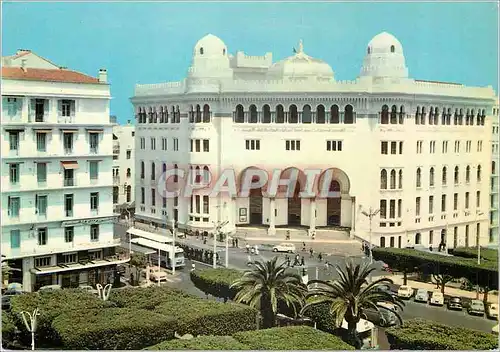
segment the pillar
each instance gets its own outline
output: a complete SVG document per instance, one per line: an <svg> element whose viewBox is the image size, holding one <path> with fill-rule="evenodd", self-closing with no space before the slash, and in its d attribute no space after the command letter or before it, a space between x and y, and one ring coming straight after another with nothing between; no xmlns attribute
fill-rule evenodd
<svg viewBox="0 0 500 352"><path fill-rule="evenodd" d="M33 286L35 282L35 275L31 273L31 269L34 268L34 258L32 257L25 257L27 258L23 258L22 263L23 285L23 290L26 292L33 292Z"/></svg>
<svg viewBox="0 0 500 352"><path fill-rule="evenodd" d="M270 198L269 215L269 224L268 235L275 235L276 233L275 223L276 219L274 218L276 218L275 214L276 210L275 202L275 198Z"/></svg>
<svg viewBox="0 0 500 352"><path fill-rule="evenodd" d="M316 200L315 198L311 198L310 201L310 218L309 231L309 236L311 236L314 232L316 228Z"/></svg>
<svg viewBox="0 0 500 352"><path fill-rule="evenodd" d="M356 231L356 208L355 197L352 197L351 200L351 226L350 237L353 239Z"/></svg>

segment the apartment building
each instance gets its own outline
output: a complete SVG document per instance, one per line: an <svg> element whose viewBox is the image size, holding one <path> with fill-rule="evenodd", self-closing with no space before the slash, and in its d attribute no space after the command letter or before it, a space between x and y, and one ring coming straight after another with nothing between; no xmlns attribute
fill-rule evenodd
<svg viewBox="0 0 500 352"><path fill-rule="evenodd" d="M131 216L134 211L135 205L134 190L135 182L134 184L135 175L134 171L135 137L135 127L129 119L125 125L114 124L113 129L113 201L115 213L119 213L125 216Z"/></svg>

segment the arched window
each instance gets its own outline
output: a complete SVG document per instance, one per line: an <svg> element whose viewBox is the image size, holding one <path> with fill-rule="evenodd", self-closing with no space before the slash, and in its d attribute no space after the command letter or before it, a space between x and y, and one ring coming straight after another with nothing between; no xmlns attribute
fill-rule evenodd
<svg viewBox="0 0 500 352"><path fill-rule="evenodd" d="M282 105L280 104L276 106L276 123L283 123L285 122L285 118L284 109Z"/></svg>
<svg viewBox="0 0 500 352"><path fill-rule="evenodd" d="M164 109L164 123L168 123L169 118L168 107L169 106L165 106ZM173 116L172 117L173 119Z"/></svg>
<svg viewBox="0 0 500 352"><path fill-rule="evenodd" d="M225 47L222 52L225 57L226 51Z"/></svg>
<svg viewBox="0 0 500 352"><path fill-rule="evenodd" d="M459 182L459 168L457 165L454 170L454 182L456 186Z"/></svg>
<svg viewBox="0 0 500 352"><path fill-rule="evenodd" d="M395 46L393 45L391 45L390 49L391 53L394 53L395 51Z"/></svg>
<svg viewBox="0 0 500 352"><path fill-rule="evenodd" d="M466 183L469 183L470 181L470 166L467 166L466 169Z"/></svg>
<svg viewBox="0 0 500 352"><path fill-rule="evenodd" d="M195 175L194 184L195 182L197 184L201 182L202 177L201 173L201 169L200 166L196 166L195 169Z"/></svg>
<svg viewBox="0 0 500 352"><path fill-rule="evenodd" d="M422 125L425 125L426 112L426 108L424 107L422 107L421 122Z"/></svg>
<svg viewBox="0 0 500 352"><path fill-rule="evenodd" d="M440 108L436 107L434 109L434 125L438 125L439 113L439 109Z"/></svg>
<svg viewBox="0 0 500 352"><path fill-rule="evenodd" d="M469 125L470 117L470 109L467 109L466 112L465 125Z"/></svg>
<svg viewBox="0 0 500 352"><path fill-rule="evenodd" d="M483 109L481 115L481 119L480 123L481 121L480 125L484 125L485 121L485 115L486 117L485 113L485 109Z"/></svg>
<svg viewBox="0 0 500 352"><path fill-rule="evenodd" d="M321 104L317 106L316 113L316 123L324 124L326 122L325 115L325 107Z"/></svg>
<svg viewBox="0 0 500 352"><path fill-rule="evenodd" d="M127 168L126 175L127 178L131 177L131 168Z"/></svg>
<svg viewBox="0 0 500 352"><path fill-rule="evenodd" d="M262 119L262 123L271 123L271 113L269 105L268 106L267 104L263 106L262 111L263 115Z"/></svg>
<svg viewBox="0 0 500 352"><path fill-rule="evenodd" d="M330 123L332 124L336 124L340 123L339 111L339 107L336 105L332 105L330 111Z"/></svg>
<svg viewBox="0 0 500 352"><path fill-rule="evenodd" d="M383 189L387 189L387 172L384 168L382 171L381 169L380 180L380 188Z"/></svg>
<svg viewBox="0 0 500 352"><path fill-rule="evenodd" d="M196 107L196 113L195 122L197 123L201 123L202 119L202 117L201 108L199 104L197 104Z"/></svg>
<svg viewBox="0 0 500 352"><path fill-rule="evenodd" d="M394 105L391 107L390 122L392 124L397 124L397 109L396 105Z"/></svg>
<svg viewBox="0 0 500 352"><path fill-rule="evenodd" d="M416 233L415 238L415 244L421 244L421 235L420 233Z"/></svg>
<svg viewBox="0 0 500 352"><path fill-rule="evenodd" d="M458 110L456 107L454 114L454 125L458 125L458 119L459 115Z"/></svg>
<svg viewBox="0 0 500 352"><path fill-rule="evenodd" d="M434 169L432 166L429 171L429 184L431 187L434 186L434 175L435 177Z"/></svg>
<svg viewBox="0 0 500 352"><path fill-rule="evenodd" d="M367 54L370 54L371 53L371 49L369 46L367 49Z"/></svg>
<svg viewBox="0 0 500 352"><path fill-rule="evenodd" d="M153 161L151 164L151 180L155 180L155 173L156 175L155 168L155 164Z"/></svg>
<svg viewBox="0 0 500 352"><path fill-rule="evenodd" d="M382 108L380 122L381 120L381 124L388 124L389 122L389 108L387 105L383 105Z"/></svg>
<svg viewBox="0 0 500 352"><path fill-rule="evenodd" d="M160 117L159 121L160 123L164 123L164 108L162 106L158 109L160 109Z"/></svg>
<svg viewBox="0 0 500 352"><path fill-rule="evenodd" d="M354 114L352 105L346 105L345 109L344 110L344 124L353 124L354 122Z"/></svg>
<svg viewBox="0 0 500 352"><path fill-rule="evenodd" d="M393 170L391 170L390 177L390 189L395 189L396 187L396 172L393 168Z"/></svg>
<svg viewBox="0 0 500 352"><path fill-rule="evenodd" d="M492 166L491 174L494 175L496 174L496 162L494 161L492 161L491 168Z"/></svg>
<svg viewBox="0 0 500 352"><path fill-rule="evenodd" d="M252 123L257 123L258 121L258 114L256 106L252 104L251 106L250 104L249 111L250 117L249 122Z"/></svg>
<svg viewBox="0 0 500 352"><path fill-rule="evenodd" d="M204 50L202 46L199 51L201 56L202 55L204 54Z"/></svg>
<svg viewBox="0 0 500 352"><path fill-rule="evenodd" d="M298 123L298 113L297 106L293 104L291 106L290 104L289 110L288 123Z"/></svg>
<svg viewBox="0 0 500 352"><path fill-rule="evenodd" d="M171 111L171 123L181 122L180 121L180 117L179 108L177 105L177 113L174 106L172 106Z"/></svg>
<svg viewBox="0 0 500 352"><path fill-rule="evenodd" d="M404 110L404 106L402 106L400 107L399 118L399 124L403 124L404 122L404 116L405 112Z"/></svg>
<svg viewBox="0 0 500 352"><path fill-rule="evenodd" d="M468 124L473 125L474 125L474 121L475 113L474 109L471 110L470 123Z"/></svg>
<svg viewBox="0 0 500 352"><path fill-rule="evenodd" d="M383 236L381 237L380 238L380 247L384 248L385 246L385 237Z"/></svg>
<svg viewBox="0 0 500 352"><path fill-rule="evenodd" d="M477 182L480 182L481 180L481 165L478 165L477 168Z"/></svg>
<svg viewBox="0 0 500 352"><path fill-rule="evenodd" d="M447 183L447 168L445 167L443 167L442 172L442 185L446 185Z"/></svg>
<svg viewBox="0 0 500 352"><path fill-rule="evenodd" d="M463 125L463 109L461 109L459 110L458 123L459 125Z"/></svg>
<svg viewBox="0 0 500 352"><path fill-rule="evenodd" d="M204 166L203 169L203 179L205 184L208 184L210 181L210 172L208 166Z"/></svg>
<svg viewBox="0 0 500 352"><path fill-rule="evenodd" d="M432 107L430 107L429 116L429 125L432 125L434 121L434 108Z"/></svg>
<svg viewBox="0 0 500 352"><path fill-rule="evenodd" d="M420 119L421 111L419 106L418 105L416 110L415 117L415 124L418 125L420 124Z"/></svg>
<svg viewBox="0 0 500 352"><path fill-rule="evenodd" d="M162 171L164 174L167 170L167 165L168 164L164 163L162 165Z"/></svg>
<svg viewBox="0 0 500 352"><path fill-rule="evenodd" d="M209 123L211 121L211 117L210 106L207 104L206 103L203 107L203 122L205 123Z"/></svg>
<svg viewBox="0 0 500 352"><path fill-rule="evenodd" d="M143 161L141 161L140 168L140 175L141 179L144 179L145 177L145 165Z"/></svg>
<svg viewBox="0 0 500 352"><path fill-rule="evenodd" d="M421 169L419 168L417 168L416 175L416 187L419 188L421 187Z"/></svg>
<svg viewBox="0 0 500 352"><path fill-rule="evenodd" d="M244 109L242 105L240 104L236 106L235 117L235 122L238 123L244 123Z"/></svg>
<svg viewBox="0 0 500 352"><path fill-rule="evenodd" d="M481 121L481 110L479 109L477 114L476 121L476 125L480 125Z"/></svg>
<svg viewBox="0 0 500 352"><path fill-rule="evenodd" d="M189 117L189 121L190 123L194 123L195 121L195 115L194 106L192 105L190 106Z"/></svg>
<svg viewBox="0 0 500 352"><path fill-rule="evenodd" d="M446 108L443 108L443 109L441 117L441 124L444 125L446 124Z"/></svg>
<svg viewBox="0 0 500 352"><path fill-rule="evenodd" d="M312 114L310 105L306 105L303 107L302 114L302 123L306 123L310 124L312 121Z"/></svg>
<svg viewBox="0 0 500 352"><path fill-rule="evenodd" d="M403 171L401 170L399 170L399 173L398 188L401 189L403 188Z"/></svg>
<svg viewBox="0 0 500 352"><path fill-rule="evenodd" d="M174 183L177 183L178 181L178 165L176 164L174 164Z"/></svg>

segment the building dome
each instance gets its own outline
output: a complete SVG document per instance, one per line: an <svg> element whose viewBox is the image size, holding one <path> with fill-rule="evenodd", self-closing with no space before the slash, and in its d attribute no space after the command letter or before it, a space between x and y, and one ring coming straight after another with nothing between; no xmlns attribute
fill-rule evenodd
<svg viewBox="0 0 500 352"><path fill-rule="evenodd" d="M225 43L215 35L209 34L199 40L195 45L193 51L192 63L188 71L188 77L200 79L205 78L227 78L232 77L232 71L230 67L230 62L229 57Z"/></svg>
<svg viewBox="0 0 500 352"><path fill-rule="evenodd" d="M405 64L405 59L402 46L398 39L389 33L383 32L374 36L367 46L366 54L360 76L384 77L397 78L408 78L408 70Z"/></svg>
<svg viewBox="0 0 500 352"><path fill-rule="evenodd" d="M332 68L327 63L322 60L311 57L304 53L302 41L300 41L298 51L297 49L295 55L289 57L276 63L270 67L268 73L271 78L293 78L297 79L306 78L316 78L322 80L331 80L335 77Z"/></svg>

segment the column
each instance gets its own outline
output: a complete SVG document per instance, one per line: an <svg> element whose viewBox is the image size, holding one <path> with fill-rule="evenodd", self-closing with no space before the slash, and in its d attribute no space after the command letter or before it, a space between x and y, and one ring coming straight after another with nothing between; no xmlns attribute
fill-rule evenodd
<svg viewBox="0 0 500 352"><path fill-rule="evenodd" d="M310 237L315 231L316 225L316 202L315 198L311 198L310 201L310 223L308 233Z"/></svg>
<svg viewBox="0 0 500 352"><path fill-rule="evenodd" d="M351 210L351 226L350 237L353 239L356 231L355 225L356 223L356 210L355 197L351 197L351 205L352 203Z"/></svg>
<svg viewBox="0 0 500 352"><path fill-rule="evenodd" d="M275 213L276 211L275 200L274 198L270 198L269 215L269 224L268 235L274 235L276 234L275 221Z"/></svg>

